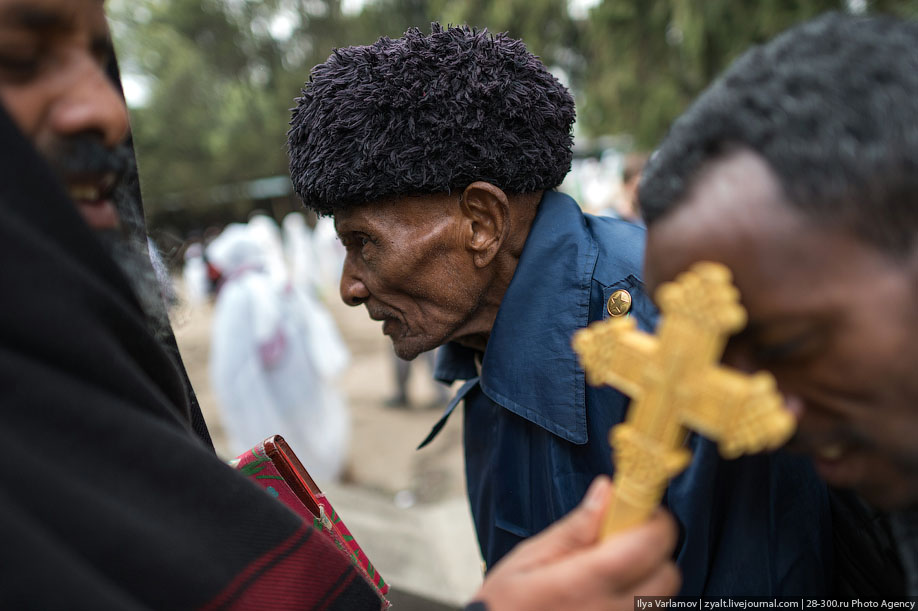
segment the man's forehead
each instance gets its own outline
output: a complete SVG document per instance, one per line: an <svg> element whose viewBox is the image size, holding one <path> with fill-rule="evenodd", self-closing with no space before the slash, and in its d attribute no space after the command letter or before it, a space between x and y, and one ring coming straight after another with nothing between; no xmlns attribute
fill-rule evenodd
<svg viewBox="0 0 918 611"><path fill-rule="evenodd" d="M333 216L334 225L337 232L340 235L351 232L369 232L374 231L387 215L386 211L380 206L372 204L363 204L338 210Z"/></svg>
<svg viewBox="0 0 918 611"><path fill-rule="evenodd" d="M335 229L340 234L352 231L358 226L362 224L363 219L366 215L361 213L360 208L347 208L335 212L332 218Z"/></svg>
<svg viewBox="0 0 918 611"><path fill-rule="evenodd" d="M647 282L653 287L672 278L698 260L715 260L731 265L727 259L743 258L743 254L754 255L757 248L766 248L772 239L779 241L797 232L805 220L784 202L777 179L761 157L749 151L737 151L727 157L710 162L696 175L691 188L679 203L649 227L647 250Z"/></svg>
<svg viewBox="0 0 918 611"><path fill-rule="evenodd" d="M649 229L645 262L645 279L649 291L654 292L662 282L670 281L697 261L713 261L725 264L733 273L734 281L751 316L762 319L811 314L830 301L837 303L838 292L848 292L859 282L866 286L872 279L901 271L882 250L866 242L842 225L809 217L786 200L777 178L761 158L753 153L745 153L715 163L702 174L683 202L655 222Z"/></svg>
<svg viewBox="0 0 918 611"><path fill-rule="evenodd" d="M444 217L445 206L453 203L454 196L446 194L424 194L420 195L396 195L372 202L365 203L345 208L335 213L333 219L338 234L354 231L368 231L388 229L396 227L434 225Z"/></svg>

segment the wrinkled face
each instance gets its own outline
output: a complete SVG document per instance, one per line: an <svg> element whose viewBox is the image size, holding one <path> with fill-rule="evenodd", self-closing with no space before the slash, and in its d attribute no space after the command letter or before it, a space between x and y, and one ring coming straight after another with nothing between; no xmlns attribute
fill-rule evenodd
<svg viewBox="0 0 918 611"><path fill-rule="evenodd" d="M347 252L340 285L343 302L353 306L365 304L371 319L383 321L383 333L392 340L396 352L402 359L412 359L419 354L454 340L461 340L470 330L480 305L484 287L484 281L463 244L462 219L457 196L430 195L397 198L365 205L335 215L335 226Z"/></svg>
<svg viewBox="0 0 918 611"><path fill-rule="evenodd" d="M104 71L112 53L102 0L0 0L0 101L19 127L56 169L87 222L96 229L112 229L118 226L118 217L111 200L112 191L124 164L122 151L116 150L126 137L129 128L125 103Z"/></svg>
<svg viewBox="0 0 918 611"><path fill-rule="evenodd" d="M761 158L750 152L740 152L708 164L685 199L649 228L645 276L652 291L698 260L723 262L731 269L749 315L749 327L730 341L724 361L746 371L766 369L774 374L791 410L801 417L794 445L812 456L821 475L832 485L854 488L880 508L906 507L918 503L918 266L915 260L896 260L842 228L808 219L787 203L772 172Z"/></svg>

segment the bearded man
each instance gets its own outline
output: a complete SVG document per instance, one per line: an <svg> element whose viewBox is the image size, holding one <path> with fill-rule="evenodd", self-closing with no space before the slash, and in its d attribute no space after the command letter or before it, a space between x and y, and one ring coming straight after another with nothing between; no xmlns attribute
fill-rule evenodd
<svg viewBox="0 0 918 611"><path fill-rule="evenodd" d="M573 507L597 474L613 472L607 432L623 420L628 402L617 390L589 388L570 344L574 331L604 317L631 315L646 331L656 315L640 281L644 230L623 221L585 215L572 199L554 190L570 169L574 106L572 96L518 40L464 27L443 29L436 23L428 36L413 28L397 41L384 38L370 46L339 49L313 71L294 110L288 140L292 180L303 201L321 214L332 215L347 253L340 285L342 299L351 306L365 305L371 318L381 321L399 356L407 360L443 344L436 374L440 380L464 382L425 444L437 434L458 403L464 401L464 441L469 498L483 557L490 567L519 542L541 531ZM829 527L826 491L807 462L781 453L723 462L710 442L694 438L695 463L670 488L665 502L683 527L677 558L684 575L684 595L822 594L828 580Z"/></svg>
<svg viewBox="0 0 918 611"><path fill-rule="evenodd" d="M914 512L918 496L918 136L918 23L885 17L857 17L832 14L793 29L738 59L678 120L646 168L638 196L649 228L646 265L647 285L653 289L698 261L716 261L729 266L750 319L747 328L730 340L724 362L749 371L765 369L773 373L789 407L800 419L796 446L812 456L819 474L832 486L852 489L873 505L873 510L849 493L833 491L838 594L865 596L903 593L902 571L894 557L898 546L910 595L918 595L918 524ZM893 510L888 517L874 509Z"/></svg>
<svg viewBox="0 0 918 611"><path fill-rule="evenodd" d="M123 240L143 225L135 185L125 163L133 156L122 148L128 133L127 111L113 75L110 39L101 0L0 0L0 134L3 174L0 183L0 280L4 309L0 318L0 442L6 457L0 464L0 553L4 557L0 607L15 609L186 609L380 609L383 603L342 552L321 534L216 457L181 370L165 317L154 285L145 284L152 273L143 255L124 271L115 264L125 252L144 253ZM549 533L509 557L484 584L472 609L631 609L634 593L669 593L679 586L677 574L667 557L676 539L672 522L661 512L651 524L596 546L600 518L610 484L600 478L583 505ZM109 250L99 240L108 234Z"/></svg>

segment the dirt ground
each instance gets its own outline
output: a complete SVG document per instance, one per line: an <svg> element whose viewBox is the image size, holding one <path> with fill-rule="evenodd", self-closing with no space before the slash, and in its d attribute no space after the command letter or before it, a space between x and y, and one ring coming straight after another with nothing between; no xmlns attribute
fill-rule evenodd
<svg viewBox="0 0 918 611"><path fill-rule="evenodd" d="M414 362L408 389L413 404L407 409L387 407L383 402L395 393L394 364L390 341L381 332L381 323L369 319L364 308L348 308L336 298L326 302L351 352L351 364L339 381L340 387L347 398L353 425L349 467L344 482L391 496L400 505L435 502L465 496L461 446L461 418L454 417L431 445L420 451L414 450L441 415L445 405L438 400L432 375L425 362ZM208 368L212 304L195 307L180 305L173 313L173 322L184 361L220 455L227 458L219 408L209 383Z"/></svg>

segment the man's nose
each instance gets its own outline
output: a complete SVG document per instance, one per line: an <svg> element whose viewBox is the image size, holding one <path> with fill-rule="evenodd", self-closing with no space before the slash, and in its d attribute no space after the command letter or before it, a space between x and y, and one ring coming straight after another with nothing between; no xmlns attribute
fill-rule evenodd
<svg viewBox="0 0 918 611"><path fill-rule="evenodd" d="M52 110L51 127L59 137L68 137L83 133L92 132L100 134L106 146L112 148L122 143L127 136L129 129L129 121L125 101L102 67L90 56L81 59L68 88L57 100Z"/></svg>
<svg viewBox="0 0 918 611"><path fill-rule="evenodd" d="M339 288L342 301L349 306L358 306L365 302L369 297L370 293L363 281L354 274L353 266L346 260L342 271L342 275Z"/></svg>

